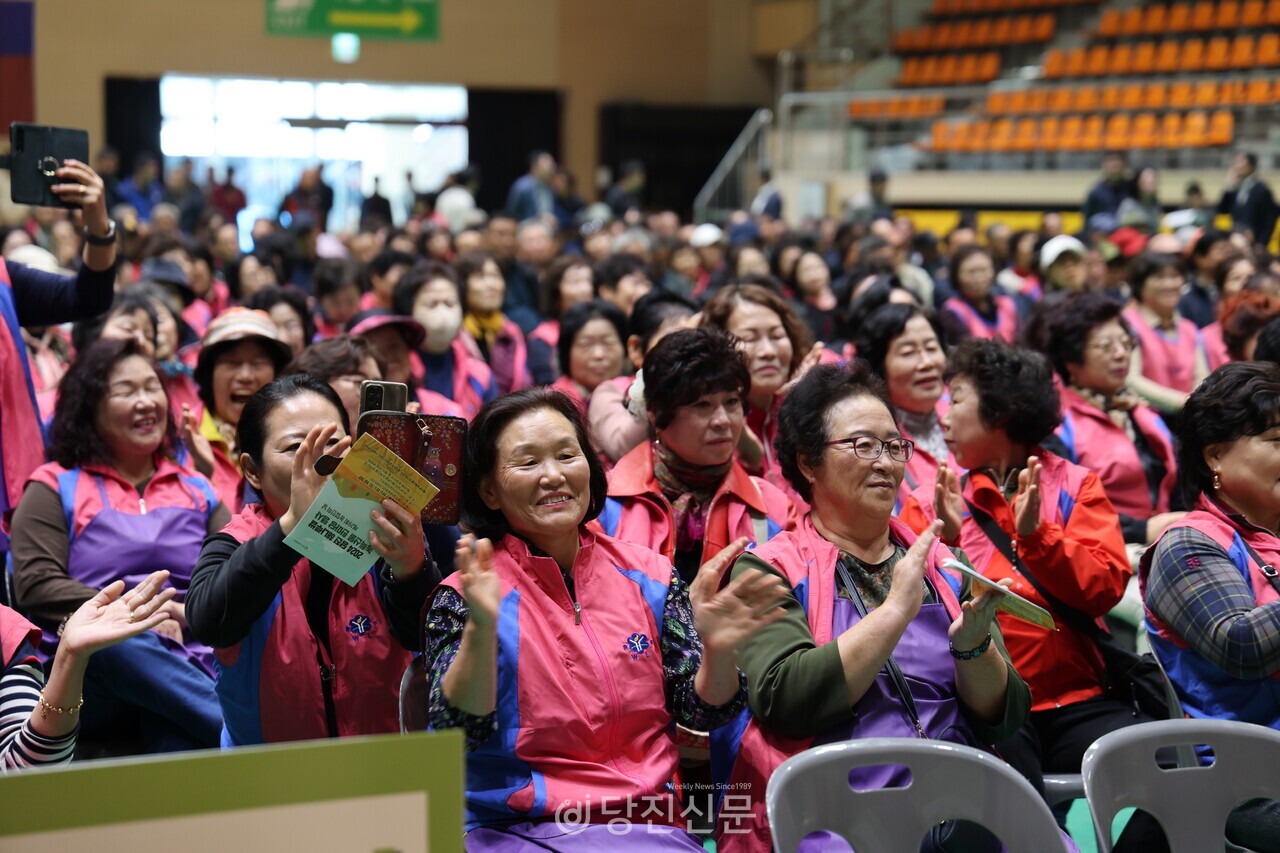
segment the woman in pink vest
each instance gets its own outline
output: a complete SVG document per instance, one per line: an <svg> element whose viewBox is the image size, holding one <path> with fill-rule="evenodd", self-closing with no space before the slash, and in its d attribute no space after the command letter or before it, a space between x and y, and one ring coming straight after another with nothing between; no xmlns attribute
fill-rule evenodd
<svg viewBox="0 0 1280 853"><path fill-rule="evenodd" d="M895 418L903 437L913 441L915 446L911 459L906 462L895 515L916 488L933 485L939 464L947 460L949 455L939 418L947 411L946 384L943 379L946 363L942 327L938 316L914 304L889 303L872 312L861 325L855 340L859 357L867 361L873 372L886 382Z"/></svg>
<svg viewBox="0 0 1280 853"><path fill-rule="evenodd" d="M1058 392L1061 401L1062 422L1055 431L1065 458L1096 473L1118 515L1126 543L1145 545L1157 539L1166 527L1183 516L1169 510L1182 504L1174 498L1177 470L1172 437L1160 416L1127 390L1133 339L1119 303L1103 292L1075 294L1053 309L1047 319L1045 349L1062 382Z"/></svg>
<svg viewBox="0 0 1280 853"><path fill-rule="evenodd" d="M739 445L739 460L748 471L789 492L791 487L783 476L774 451L774 443L778 430L777 414L790 383L819 361L823 350L820 345L814 345L807 326L783 297L761 285L726 285L703 307L702 324L729 332L739 340L746 356L751 382L747 395L748 408L746 423Z"/></svg>
<svg viewBox="0 0 1280 853"><path fill-rule="evenodd" d="M528 359L532 382L536 385L551 385L562 372L557 353L561 318L568 309L577 304L591 301L595 295L595 282L593 268L588 260L579 255L561 256L553 261L541 278L540 309L543 316L550 318L540 323L527 336Z"/></svg>
<svg viewBox="0 0 1280 853"><path fill-rule="evenodd" d="M18 607L44 629L47 652L57 645L59 627L78 607L118 580L132 587L158 570L165 569L178 597L164 606L172 620L95 656L86 685L85 733L98 740L127 744L131 751L160 752L216 747L221 717L213 690L212 651L186 631L184 597L203 541L231 517L207 479L177 462L178 433L158 370L132 340L99 340L82 352L65 377L51 430L50 461L32 473L12 523L12 567Z"/></svg>
<svg viewBox="0 0 1280 853"><path fill-rule="evenodd" d="M611 303L600 298L570 308L562 318L558 345L559 361L565 371L550 387L573 399L585 415L594 390L618 378L623 371L624 345L626 338L626 318L622 311Z"/></svg>
<svg viewBox="0 0 1280 853"><path fill-rule="evenodd" d="M1211 371L1230 360L1223 337L1222 307L1227 301L1241 293L1256 271L1256 265L1250 257L1241 253L1233 253L1222 259L1214 268L1214 282L1217 288L1219 306L1218 319L1201 329L1205 343L1208 365Z"/></svg>
<svg viewBox="0 0 1280 853"><path fill-rule="evenodd" d="M485 252L474 252L461 256L454 265L461 283L464 342L492 368L498 394L529 387L532 383L529 373L525 337L519 326L502 312L507 285L495 258Z"/></svg>
<svg viewBox="0 0 1280 853"><path fill-rule="evenodd" d="M422 386L414 375L413 354L424 341L426 333L422 326L410 316L396 315L385 309L375 308L360 313L353 320L348 333L366 339L379 362L383 380L404 383L408 386L410 404L416 402L419 411L425 414L465 417L461 407L448 397Z"/></svg>
<svg viewBox="0 0 1280 853"><path fill-rule="evenodd" d="M1202 335L1193 323L1179 315L1178 308L1185 280L1177 259L1170 255L1142 253L1130 264L1128 280L1135 304L1123 313L1137 341L1132 355L1129 385L1135 393L1160 412L1175 413L1180 410L1187 397L1209 372L1207 356Z"/></svg>
<svg viewBox="0 0 1280 853"><path fill-rule="evenodd" d="M717 844L719 851L764 853L772 848L763 795L769 777L783 760L811 746L864 737L929 737L971 745L988 744L1004 738L1025 720L1030 701L1028 689L1008 662L994 617L998 593L988 592L962 604L959 583L941 569L954 554L935 539L938 524L919 537L892 516L903 469L914 449L895 423L883 383L861 361L848 368L820 365L801 378L782 406L778 451L784 473L812 508L798 526L736 560L734 579L763 571L784 585L786 616L749 639L738 658L749 685L750 715L727 731L740 738L719 806ZM953 849L998 850L999 846L987 832L970 824L951 824ZM861 790L903 783L892 768L874 768L849 780ZM941 851L934 838L921 850ZM731 759L734 744L718 744ZM814 844L814 850L847 848Z"/></svg>
<svg viewBox="0 0 1280 853"><path fill-rule="evenodd" d="M464 538L457 552L459 571L443 582L427 613L426 637L431 728L462 728L467 744L467 851L701 850L698 840L685 831L684 811L672 788L678 756L673 723L705 731L729 721L744 706L745 690L735 663L740 646L752 633L780 616L778 583L754 572L720 590L721 570L746 542L741 537L704 567L687 587L665 558L650 550L590 531L584 524L598 515L606 497L605 471L588 442L584 417L571 400L555 391L532 389L503 397L486 406L473 422L467 441L466 466L472 487L462 493L462 522L481 539Z"/></svg>
<svg viewBox="0 0 1280 853"><path fill-rule="evenodd" d="M474 417L485 403L498 395L494 375L488 364L469 347L462 332L463 298L458 276L451 267L437 262L416 265L401 278L394 293L393 302L398 316L413 318L425 331L416 350L410 353L411 376L418 387L451 400L458 405L468 420Z"/></svg>
<svg viewBox="0 0 1280 853"><path fill-rule="evenodd" d="M350 445L346 412L330 386L303 373L283 377L262 388L245 407L238 439L240 463L262 502L249 503L225 528L205 541L187 598L187 617L194 634L216 650L217 694L224 712L223 747L398 731L398 684L418 643L421 608L440 577L425 548L420 520L389 499L371 513L361 534L372 547L369 571L352 587L302 557L285 541L327 481L314 467L323 454L342 456Z"/></svg>
<svg viewBox="0 0 1280 853"><path fill-rule="evenodd" d="M795 528L796 510L784 492L762 479L748 475L734 457L744 418L744 395L750 381L742 354L728 335L712 328L673 331L652 348L646 357L644 403L653 437L624 456L609 474L609 497L597 522L608 535L651 548L672 562L685 582L692 582L699 567L734 540L744 535L760 545L781 531Z"/></svg>
<svg viewBox="0 0 1280 853"><path fill-rule="evenodd" d="M1179 459L1189 494L1195 494L1195 509L1171 527L1144 556L1140 569L1151 646L1176 688L1184 711L1191 717L1233 719L1280 730L1280 582L1273 567L1280 563L1280 367L1268 362L1232 362L1216 370L1188 399L1179 425ZM1280 803L1253 799L1230 813L1225 834L1231 843L1255 850L1280 850Z"/></svg>
<svg viewBox="0 0 1280 853"><path fill-rule="evenodd" d="M993 258L988 250L976 245L966 245L955 251L949 263L950 282L957 295L946 300L942 309L953 313L967 330L970 336L989 339L997 336L1009 343L1017 342L1020 317L1017 306L1012 298L995 288L995 270Z"/></svg>

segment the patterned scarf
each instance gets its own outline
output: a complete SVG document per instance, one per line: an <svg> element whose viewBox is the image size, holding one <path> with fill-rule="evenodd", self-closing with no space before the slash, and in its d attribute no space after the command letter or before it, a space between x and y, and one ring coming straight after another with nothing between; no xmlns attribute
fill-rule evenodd
<svg viewBox="0 0 1280 853"><path fill-rule="evenodd" d="M666 498L672 503L677 533L676 551L700 550L705 539L706 511L711 499L732 465L732 459L721 465L701 467L692 465L681 459L659 441L655 441L653 458L654 474Z"/></svg>
<svg viewBox="0 0 1280 853"><path fill-rule="evenodd" d="M1140 402L1136 396L1126 389L1122 389L1115 395L1108 397L1096 392L1073 385L1072 389L1085 401L1104 412L1111 421L1124 430L1130 442L1136 441L1136 430L1130 413Z"/></svg>

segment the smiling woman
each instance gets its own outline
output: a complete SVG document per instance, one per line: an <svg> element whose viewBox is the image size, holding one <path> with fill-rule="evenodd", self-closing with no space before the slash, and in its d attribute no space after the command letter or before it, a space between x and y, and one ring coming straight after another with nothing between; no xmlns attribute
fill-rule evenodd
<svg viewBox="0 0 1280 853"><path fill-rule="evenodd" d="M777 584L755 572L720 590L720 572L746 541L741 539L707 563L688 588L660 554L591 531L584 523L598 515L605 501L605 472L588 443L583 415L567 396L540 389L514 393L489 403L478 414L467 437L466 467L476 488L462 494L463 523L481 539L465 536L456 554L459 571L444 581L428 612L426 628L431 727L464 729L468 752L466 850L514 850L563 849L699 850L702 846L687 832L669 785L678 760L673 722L704 731L729 722L746 699L735 663L738 648L755 630L779 617ZM565 823L586 824L567 836Z"/></svg>

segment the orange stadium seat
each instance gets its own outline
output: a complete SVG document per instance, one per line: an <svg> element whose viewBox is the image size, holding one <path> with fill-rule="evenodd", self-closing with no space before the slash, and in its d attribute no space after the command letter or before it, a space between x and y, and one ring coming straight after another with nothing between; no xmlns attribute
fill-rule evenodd
<svg viewBox="0 0 1280 853"><path fill-rule="evenodd" d="M962 58L966 58L970 55L945 54L939 61L932 82L941 85L955 85L959 82L963 82L959 72Z"/></svg>
<svg viewBox="0 0 1280 853"><path fill-rule="evenodd" d="M973 22L965 20L957 23L952 35L952 44L948 46L955 48L967 48L973 46L974 42L973 37L973 30L974 26Z"/></svg>
<svg viewBox="0 0 1280 853"><path fill-rule="evenodd" d="M943 79L950 85L954 85L958 83L969 83L976 79L977 58L975 54L965 53L957 57L947 57L954 60L955 64L951 73L944 75ZM943 67L945 68L947 60L943 59Z"/></svg>
<svg viewBox="0 0 1280 853"><path fill-rule="evenodd" d="M1087 51L1084 73L1093 76L1107 75L1110 68L1110 48L1106 45L1092 45Z"/></svg>
<svg viewBox="0 0 1280 853"><path fill-rule="evenodd" d="M1014 131L1014 123L1012 119L1006 117L993 120L986 147L990 151L1002 153L1012 150Z"/></svg>
<svg viewBox="0 0 1280 853"><path fill-rule="evenodd" d="M1215 36L1209 40L1205 56L1205 68L1212 70L1224 70L1230 65L1230 42L1225 36Z"/></svg>
<svg viewBox="0 0 1280 853"><path fill-rule="evenodd" d="M1280 65L1280 33L1271 32L1264 35L1258 40L1256 58L1256 64L1265 67L1272 67Z"/></svg>
<svg viewBox="0 0 1280 853"><path fill-rule="evenodd" d="M973 153L987 150L988 140L990 136L991 121L980 119L970 123L968 135L965 141L965 146L962 150Z"/></svg>
<svg viewBox="0 0 1280 853"><path fill-rule="evenodd" d="M1107 122L1104 140L1105 149L1114 150L1125 150L1131 147L1131 131L1132 117L1126 113L1119 113L1110 116Z"/></svg>
<svg viewBox="0 0 1280 853"><path fill-rule="evenodd" d="M1159 147L1160 139L1158 119L1153 112L1144 112L1137 115L1133 121L1130 145L1136 149L1154 149Z"/></svg>
<svg viewBox="0 0 1280 853"><path fill-rule="evenodd" d="M931 127L930 140L928 144L929 149L940 152L948 150L951 134L949 122L945 120L938 120L933 123Z"/></svg>
<svg viewBox="0 0 1280 853"><path fill-rule="evenodd" d="M1083 135L1083 118L1079 115L1070 115L1063 118L1059 134L1056 138L1045 137L1048 147L1052 147L1057 150L1082 150L1081 146Z"/></svg>
<svg viewBox="0 0 1280 853"><path fill-rule="evenodd" d="M1264 0L1245 0L1242 6L1240 25L1247 28L1256 28L1264 26L1266 17Z"/></svg>
<svg viewBox="0 0 1280 853"><path fill-rule="evenodd" d="M1027 100L1027 108L1028 112L1036 114L1044 113L1048 110L1049 90L1043 87L1037 87L1030 90Z"/></svg>
<svg viewBox="0 0 1280 853"><path fill-rule="evenodd" d="M1242 25L1241 5L1239 0L1222 0L1218 3L1216 18L1216 29L1231 30L1238 28Z"/></svg>
<svg viewBox="0 0 1280 853"><path fill-rule="evenodd" d="M1012 39L1013 25L1010 19L1006 16L1000 16L994 25L991 32L991 36L989 44L996 45L1005 45L1010 43Z"/></svg>
<svg viewBox="0 0 1280 853"><path fill-rule="evenodd" d="M1188 81L1178 81L1170 84L1169 97L1169 107L1175 109L1188 109L1193 105L1194 99L1194 92L1192 84Z"/></svg>
<svg viewBox="0 0 1280 853"><path fill-rule="evenodd" d="M1171 112L1164 115L1161 122L1161 136L1162 146L1166 149L1178 149L1183 147L1183 118L1181 113Z"/></svg>
<svg viewBox="0 0 1280 853"><path fill-rule="evenodd" d="M996 79L1000 73L1000 57L998 53L990 52L981 55L978 64L978 82L987 82Z"/></svg>
<svg viewBox="0 0 1280 853"><path fill-rule="evenodd" d="M1028 112L1028 92L1024 89L1020 89L1008 93L1006 108L1002 111L1017 115Z"/></svg>
<svg viewBox="0 0 1280 853"><path fill-rule="evenodd" d="M1191 8L1189 3L1180 2L1172 5L1169 9L1166 26L1168 32L1185 32L1191 30Z"/></svg>
<svg viewBox="0 0 1280 853"><path fill-rule="evenodd" d="M1099 150L1103 147L1104 131L1104 120L1103 116L1095 114L1086 117L1081 137L1082 150L1091 151Z"/></svg>
<svg viewBox="0 0 1280 853"><path fill-rule="evenodd" d="M1233 78L1223 82L1221 88L1219 106L1234 105L1242 105L1246 103L1247 85L1245 80L1238 78Z"/></svg>
<svg viewBox="0 0 1280 853"><path fill-rule="evenodd" d="M986 47L993 44L993 24L991 18L985 18L976 22L971 32L970 44L977 47Z"/></svg>
<svg viewBox="0 0 1280 853"><path fill-rule="evenodd" d="M1064 76L1072 78L1080 77L1085 75L1086 63L1086 48L1080 47L1067 52L1064 70Z"/></svg>
<svg viewBox="0 0 1280 853"><path fill-rule="evenodd" d="M1168 85L1162 82L1154 82L1149 84L1145 87L1142 105L1144 109L1150 110L1161 111L1166 108L1168 100Z"/></svg>
<svg viewBox="0 0 1280 853"><path fill-rule="evenodd" d="M938 50L946 50L955 48L955 38L954 38L956 26L953 22L948 21L940 24L934 28L931 49Z"/></svg>
<svg viewBox="0 0 1280 853"><path fill-rule="evenodd" d="M1036 147L1044 149L1055 149L1060 145L1062 132L1061 128L1062 120L1057 116L1051 115L1043 118L1040 123Z"/></svg>
<svg viewBox="0 0 1280 853"><path fill-rule="evenodd" d="M1232 41L1229 64L1231 68L1243 70L1254 67L1256 48L1256 41L1253 35L1239 35Z"/></svg>
<svg viewBox="0 0 1280 853"><path fill-rule="evenodd" d="M917 85L921 60L915 57L909 57L903 60L901 71L897 80L897 85L904 87L912 87Z"/></svg>
<svg viewBox="0 0 1280 853"><path fill-rule="evenodd" d="M993 115L1008 112L1009 93L1001 91L994 91L987 94L985 108L986 112Z"/></svg>
<svg viewBox="0 0 1280 853"><path fill-rule="evenodd" d="M1029 44L1035 41L1033 18L1029 15L1023 15L1017 17L1014 21L1012 31L1010 38L1010 43L1015 44Z"/></svg>
<svg viewBox="0 0 1280 853"><path fill-rule="evenodd" d="M1204 54L1205 48L1204 42L1198 38L1187 39L1183 44L1182 54L1180 64L1180 71L1202 71L1205 66Z"/></svg>
<svg viewBox="0 0 1280 853"><path fill-rule="evenodd" d="M1101 100L1101 109L1106 112L1113 112L1119 110L1121 106L1121 100L1122 90L1120 85L1116 84L1110 84L1105 86L1100 90Z"/></svg>
<svg viewBox="0 0 1280 853"><path fill-rule="evenodd" d="M1270 0L1267 7L1266 18L1265 22L1267 26L1280 26L1280 0Z"/></svg>
<svg viewBox="0 0 1280 853"><path fill-rule="evenodd" d="M1208 133L1208 145L1223 146L1230 145L1234 139L1234 114L1229 110L1217 110L1211 116Z"/></svg>
<svg viewBox="0 0 1280 853"><path fill-rule="evenodd" d="M1154 4L1146 7L1143 28L1145 35L1165 35L1168 13L1168 7L1162 4Z"/></svg>
<svg viewBox="0 0 1280 853"><path fill-rule="evenodd" d="M1040 43L1047 42L1053 39L1056 29L1055 18L1052 14L1045 13L1036 16L1033 21L1032 32L1033 41Z"/></svg>
<svg viewBox="0 0 1280 853"><path fill-rule="evenodd" d="M1100 93L1098 87L1093 85L1087 85L1079 87L1075 91L1076 95L1073 109L1077 112L1087 112L1096 111L1099 107L1101 102Z"/></svg>
<svg viewBox="0 0 1280 853"><path fill-rule="evenodd" d="M1272 104L1272 80L1256 79L1248 81L1244 102L1250 105L1266 106Z"/></svg>
<svg viewBox="0 0 1280 853"><path fill-rule="evenodd" d="M1066 67L1066 55L1062 50L1055 49L1049 51L1046 55L1044 67L1044 74L1047 79L1057 79L1063 77Z"/></svg>
<svg viewBox="0 0 1280 853"><path fill-rule="evenodd" d="M1133 46L1127 43L1123 43L1115 46L1110 55L1109 67L1106 73L1123 76L1132 72Z"/></svg>
<svg viewBox="0 0 1280 853"><path fill-rule="evenodd" d="M1074 91L1069 87L1057 87L1051 91L1048 104L1048 111L1052 113L1059 114L1071 112L1074 108Z"/></svg>
<svg viewBox="0 0 1280 853"><path fill-rule="evenodd" d="M1120 107L1125 110L1134 111L1141 109L1143 103L1144 89L1143 84L1127 84L1121 87Z"/></svg>
<svg viewBox="0 0 1280 853"><path fill-rule="evenodd" d="M1215 24L1214 5L1211 0L1199 0L1193 7L1191 15L1191 29L1195 31L1204 31L1213 29Z"/></svg>
<svg viewBox="0 0 1280 853"><path fill-rule="evenodd" d="M1115 38L1121 34L1122 14L1119 10L1111 9L1107 9L1103 11L1098 27L1097 34L1100 38Z"/></svg>
<svg viewBox="0 0 1280 853"><path fill-rule="evenodd" d="M1025 118L1018 121L1012 142L1011 149L1018 152L1025 152L1034 151L1038 145L1040 123L1035 119Z"/></svg>
<svg viewBox="0 0 1280 853"><path fill-rule="evenodd" d="M1179 69L1181 46L1180 42L1171 39L1160 42L1155 61L1155 70L1162 73L1173 73Z"/></svg>
<svg viewBox="0 0 1280 853"><path fill-rule="evenodd" d="M1136 45L1133 55L1132 70L1134 74L1150 74L1155 70L1156 46L1154 42L1145 41Z"/></svg>
<svg viewBox="0 0 1280 853"><path fill-rule="evenodd" d="M1183 128L1183 147L1205 147L1209 144L1208 125L1208 118L1207 113L1200 111L1192 111L1186 115Z"/></svg>
<svg viewBox="0 0 1280 853"><path fill-rule="evenodd" d="M1218 104L1219 96L1218 84L1214 81L1201 81L1195 84L1193 100L1193 106L1200 108L1212 108Z"/></svg>
<svg viewBox="0 0 1280 853"><path fill-rule="evenodd" d="M1128 9L1124 10L1119 27L1119 35L1127 37L1133 37L1143 34L1144 15L1142 6L1135 6Z"/></svg>

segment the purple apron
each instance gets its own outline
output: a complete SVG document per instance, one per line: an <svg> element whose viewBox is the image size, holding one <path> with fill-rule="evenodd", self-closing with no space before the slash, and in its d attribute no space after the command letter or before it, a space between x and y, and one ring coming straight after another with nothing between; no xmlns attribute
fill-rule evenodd
<svg viewBox="0 0 1280 853"><path fill-rule="evenodd" d="M78 535L71 534L67 571L69 576L95 589L100 589L117 580L124 580L127 592L158 569L170 571L169 584L179 591L174 601L183 601L207 531L207 513L195 508L203 502L187 483L182 484L192 495L193 507L156 507L135 515L112 508L101 476L94 475L103 507ZM160 634L166 647L190 660L213 677L212 649L190 639L182 646ZM56 648L57 639L46 631L45 639L49 649ZM74 496L64 496L64 506L74 500ZM68 519L69 530L73 531L73 519Z"/></svg>

